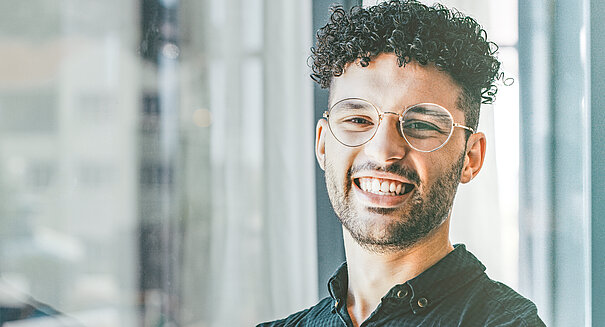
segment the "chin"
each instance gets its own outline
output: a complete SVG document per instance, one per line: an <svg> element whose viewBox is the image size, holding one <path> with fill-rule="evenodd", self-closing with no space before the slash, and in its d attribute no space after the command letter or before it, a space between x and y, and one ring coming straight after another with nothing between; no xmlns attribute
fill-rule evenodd
<svg viewBox="0 0 605 327"><path fill-rule="evenodd" d="M447 212L434 212L430 214L409 208L382 208L371 207L353 212L349 212L345 219L339 218L344 227L347 229L353 239L361 246L374 252L388 252L404 250L429 237L433 234L441 227L448 217Z"/></svg>

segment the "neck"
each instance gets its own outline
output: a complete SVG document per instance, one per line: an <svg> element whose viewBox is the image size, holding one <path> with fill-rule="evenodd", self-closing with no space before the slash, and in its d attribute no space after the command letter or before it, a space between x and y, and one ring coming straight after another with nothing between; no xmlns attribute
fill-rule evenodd
<svg viewBox="0 0 605 327"><path fill-rule="evenodd" d="M449 241L449 217L444 223L424 239L406 249L390 252L380 253L369 250L359 245L351 236L347 230L343 229L348 270L348 283L347 308L355 326L360 325L377 307L381 299L394 285L403 283L417 276L447 255L454 248Z"/></svg>

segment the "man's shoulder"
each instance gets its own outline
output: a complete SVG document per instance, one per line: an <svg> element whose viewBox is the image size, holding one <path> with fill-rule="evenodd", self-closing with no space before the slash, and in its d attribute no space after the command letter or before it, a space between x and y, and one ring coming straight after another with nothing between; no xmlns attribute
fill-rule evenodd
<svg viewBox="0 0 605 327"><path fill-rule="evenodd" d="M534 303L503 283L492 280L484 274L477 281L476 287L472 287L472 291L467 295L464 316L476 318L483 317L486 326L545 326L538 315L537 308Z"/></svg>
<svg viewBox="0 0 605 327"><path fill-rule="evenodd" d="M327 316L326 314L331 312L333 299L329 297L326 297L320 301L320 302L313 306L304 310L294 313L283 319L259 324L257 327L286 327L305 326L314 321L318 319L322 319L323 316Z"/></svg>

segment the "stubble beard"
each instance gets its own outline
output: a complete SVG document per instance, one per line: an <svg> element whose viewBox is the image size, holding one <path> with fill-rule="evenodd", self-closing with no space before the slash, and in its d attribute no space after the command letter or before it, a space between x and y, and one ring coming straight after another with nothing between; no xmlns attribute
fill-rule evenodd
<svg viewBox="0 0 605 327"><path fill-rule="evenodd" d="M448 218L458 186L464 161L464 152L458 160L427 189L418 177L417 173L401 166L395 166L381 167L368 163L360 167L351 167L345 176L344 187L340 187L336 177L334 168L327 159L325 177L329 196L334 209L340 221L359 245L371 251L380 253L400 251L409 248L423 239L442 224ZM354 172L371 167L375 170L384 171L398 174L414 182L416 186L403 207L393 208L366 207L367 213L363 212L361 207L356 207L351 190L353 186L351 177ZM363 214L368 214L390 216L378 221L371 219L364 219Z"/></svg>

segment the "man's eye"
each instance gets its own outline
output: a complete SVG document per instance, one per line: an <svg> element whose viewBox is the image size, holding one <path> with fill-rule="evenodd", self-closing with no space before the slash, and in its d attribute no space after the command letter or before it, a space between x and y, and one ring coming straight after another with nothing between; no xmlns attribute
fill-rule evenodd
<svg viewBox="0 0 605 327"><path fill-rule="evenodd" d="M420 121L414 121L404 124L404 129L408 129L416 131L434 131L439 130L436 126L428 122Z"/></svg>
<svg viewBox="0 0 605 327"><path fill-rule="evenodd" d="M347 119L346 122L359 125L372 125L373 123L372 121L362 117L354 117Z"/></svg>

